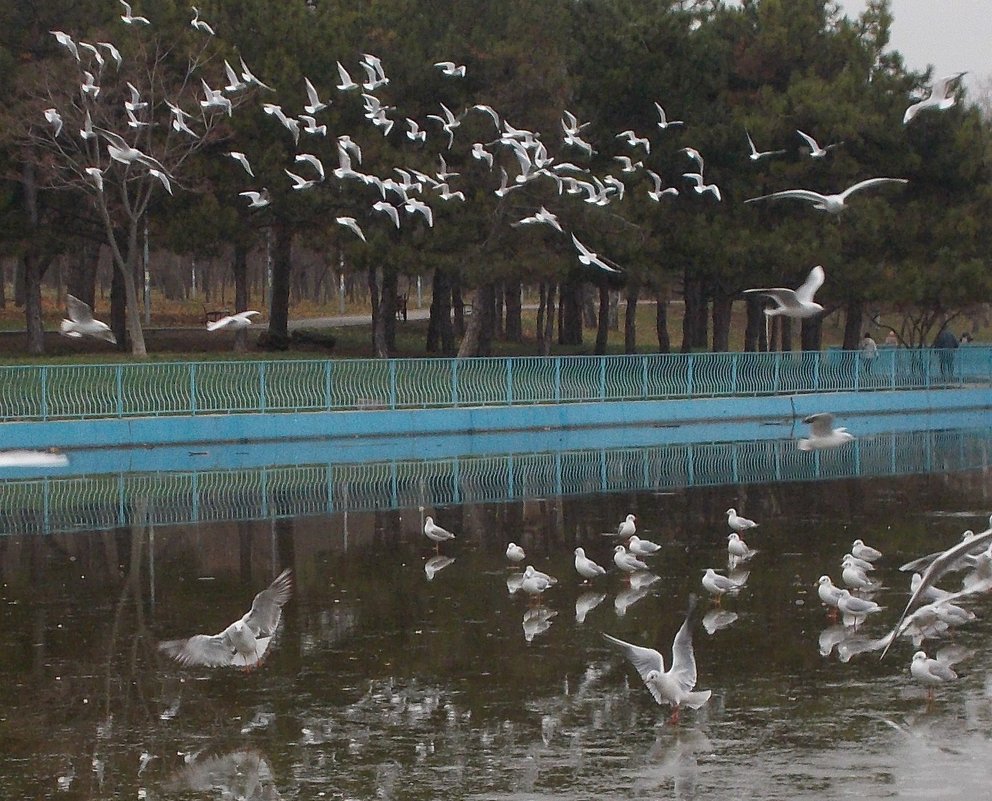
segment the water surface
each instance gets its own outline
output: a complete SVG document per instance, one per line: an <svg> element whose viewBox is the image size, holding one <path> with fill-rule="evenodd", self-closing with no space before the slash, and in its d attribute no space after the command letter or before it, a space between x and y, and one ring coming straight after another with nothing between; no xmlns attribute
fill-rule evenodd
<svg viewBox="0 0 992 801"><path fill-rule="evenodd" d="M870 637L884 634L907 595L899 563L957 539L964 528L984 529L992 503L987 470L940 475L719 487L322 515L270 521L159 526L42 536L18 535L0 540L3 575L0 783L8 797L95 798L714 798L986 798L992 777L989 598L970 603L980 618L957 632L955 641L975 649L955 686L940 689L932 706L908 675L912 644L900 642L883 662L864 654L844 663L819 651L829 624L811 585L822 572L840 578L839 559L857 535L885 552L879 571L889 588L877 597L890 608L864 627ZM759 552L742 595L721 605L737 619L710 635L704 626L719 611L705 598L694 625L700 687L713 690L712 702L673 725L600 632L660 648L665 655L705 567L726 567L725 509L732 505L762 524L747 540ZM298 581L278 643L257 671L183 669L159 657L157 640L219 630L246 611L253 595L288 565ZM591 589L580 586L571 564L574 546L608 565L614 540L603 535L629 512L639 515L641 533L664 546L651 563L658 580L638 589L612 572ZM510 539L526 547L530 563L561 578L538 609L509 591L503 550ZM443 548L444 565L420 533L422 515L430 514L459 536Z"/></svg>

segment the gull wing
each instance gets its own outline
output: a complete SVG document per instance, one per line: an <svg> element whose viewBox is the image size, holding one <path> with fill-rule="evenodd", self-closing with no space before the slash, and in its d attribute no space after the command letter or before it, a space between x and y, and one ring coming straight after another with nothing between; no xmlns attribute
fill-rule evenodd
<svg viewBox="0 0 992 801"><path fill-rule="evenodd" d="M271 636L277 627L281 619L281 610L292 594L292 570L287 568L264 590L255 595L250 611L241 619L257 637Z"/></svg>
<svg viewBox="0 0 992 801"><path fill-rule="evenodd" d="M766 288L764 289L754 289L744 290L744 294L751 293L758 293L763 294L775 300L779 308L798 310L802 308L796 296L796 291L786 288Z"/></svg>
<svg viewBox="0 0 992 801"><path fill-rule="evenodd" d="M91 307L71 294L67 294L67 310L69 318L74 322L82 324L95 322Z"/></svg>
<svg viewBox="0 0 992 801"><path fill-rule="evenodd" d="M813 137L807 134L802 131L797 129L797 132L806 142L812 151L817 151L821 150L820 146Z"/></svg>
<svg viewBox="0 0 992 801"><path fill-rule="evenodd" d="M687 693L694 688L697 678L696 665L692 643L692 637L691 618L697 603L697 596L691 594L685 619L674 639L672 649L672 660L671 673L679 682Z"/></svg>
<svg viewBox="0 0 992 801"><path fill-rule="evenodd" d="M620 648L629 662L633 665L638 672L642 680L652 671L664 672L664 661L662 655L656 650L628 643L603 632L604 638Z"/></svg>
<svg viewBox="0 0 992 801"><path fill-rule="evenodd" d="M831 434L834 420L834 415L830 413L819 413L808 416L802 421L809 426L812 435L816 437L822 437Z"/></svg>
<svg viewBox="0 0 992 801"><path fill-rule="evenodd" d="M803 200L811 202L815 204L825 204L827 201L827 196L811 190L794 189L790 189L753 198L747 199L743 202L748 203L768 199L773 199L790 198Z"/></svg>
<svg viewBox="0 0 992 801"><path fill-rule="evenodd" d="M908 183L908 179L904 179L880 177L878 178L866 179L851 186L844 190L839 196L842 201L846 200L853 193L869 187L889 183L899 183L903 184Z"/></svg>
<svg viewBox="0 0 992 801"><path fill-rule="evenodd" d="M972 538L965 540L946 550L935 558L923 573L918 586L911 596L892 631L898 632L910 609L923 594L927 588L933 585L949 568L959 558L969 552L970 548L992 542L992 527ZM880 657L884 659L887 647Z"/></svg>
<svg viewBox="0 0 992 801"><path fill-rule="evenodd" d="M797 289L795 294L797 299L801 302L809 303L812 302L814 294L823 284L825 280L825 273L822 266L817 265L811 270L804 283Z"/></svg>
<svg viewBox="0 0 992 801"><path fill-rule="evenodd" d="M186 639L159 642L158 649L182 664L188 666L222 667L232 664L234 657L234 649L226 639L223 633L212 635L199 634Z"/></svg>
<svg viewBox="0 0 992 801"><path fill-rule="evenodd" d="M945 99L948 95L950 84L965 74L964 72L959 72L936 80L932 85L930 99Z"/></svg>

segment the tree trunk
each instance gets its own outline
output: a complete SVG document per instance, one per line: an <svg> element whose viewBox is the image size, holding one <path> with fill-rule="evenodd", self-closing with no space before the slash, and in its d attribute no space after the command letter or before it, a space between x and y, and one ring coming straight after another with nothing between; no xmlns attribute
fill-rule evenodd
<svg viewBox="0 0 992 801"><path fill-rule="evenodd" d="M744 348L745 352L766 351L768 346L766 332L766 319L763 311L761 299L755 295L749 293L745 298L746 318L746 326L744 336Z"/></svg>
<svg viewBox="0 0 992 801"><path fill-rule="evenodd" d="M546 286L542 283L542 292L546 310L543 322L543 328L538 330L539 350L539 354L543 356L549 356L551 352L551 346L555 329L555 307L556 283L548 283Z"/></svg>
<svg viewBox="0 0 992 801"><path fill-rule="evenodd" d="M726 352L730 350L729 339L732 317L732 307L733 301L732 296L720 295L714 297L712 308L713 342L712 352Z"/></svg>
<svg viewBox="0 0 992 801"><path fill-rule="evenodd" d="M248 307L248 292L247 279L248 257L248 247L243 239L238 238L234 245L232 268L235 295L234 304L236 312L246 311ZM247 329L240 329L235 332L234 339L234 352L245 352L247 348L248 334Z"/></svg>
<svg viewBox="0 0 992 801"><path fill-rule="evenodd" d="M863 303L859 301L852 301L846 307L845 327L844 331L843 346L844 350L854 350L858 349L860 343L862 330L863 312Z"/></svg>
<svg viewBox="0 0 992 801"><path fill-rule="evenodd" d="M698 347L705 347L705 340L699 342L699 328L698 321L701 306L703 309L702 314L705 318L705 301L703 300L702 285L701 281L691 276L687 267L684 276L683 283L684 313L682 327L682 342L681 351L686 354Z"/></svg>
<svg viewBox="0 0 992 801"><path fill-rule="evenodd" d="M608 338L610 327L610 290L605 278L599 283L599 307L596 342L594 351L596 355L605 355L607 350Z"/></svg>
<svg viewBox="0 0 992 801"><path fill-rule="evenodd" d="M780 331L781 351L793 351L793 327L791 318L779 316L780 326Z"/></svg>
<svg viewBox="0 0 992 801"><path fill-rule="evenodd" d="M45 352L44 343L44 334L41 303L41 287L44 268L36 254L30 248L23 256L24 294L24 303L28 353L32 355L40 355Z"/></svg>
<svg viewBox="0 0 992 801"><path fill-rule="evenodd" d="M632 283L628 285L626 300L626 304L624 326L624 353L636 353L636 317L639 294L639 288L636 284Z"/></svg>
<svg viewBox="0 0 992 801"><path fill-rule="evenodd" d="M292 230L286 222L280 221L274 225L274 244L272 258L272 280L270 302L268 337L269 346L283 351L289 347L288 322L288 312L292 274Z"/></svg>
<svg viewBox="0 0 992 801"><path fill-rule="evenodd" d="M6 268L4 263L0 260L0 309L6 309L6 288L5 284L6 278Z"/></svg>
<svg viewBox="0 0 992 801"><path fill-rule="evenodd" d="M801 349L805 351L820 351L822 344L822 315L812 318L804 319L801 324L800 340L801 344Z"/></svg>
<svg viewBox="0 0 992 801"><path fill-rule="evenodd" d="M504 312L504 304L506 293L506 286L502 284L493 286L492 323L492 338L499 340L505 340Z"/></svg>
<svg viewBox="0 0 992 801"><path fill-rule="evenodd" d="M432 283L432 298L430 308L426 344L426 351L431 352L437 352L439 347L442 355L451 357L455 352L454 332L451 319L451 298L452 292L447 273L439 268L435 268Z"/></svg>
<svg viewBox="0 0 992 801"><path fill-rule="evenodd" d="M454 329L456 337L461 337L465 336L464 302L461 290L461 285L460 276L456 275L451 278L451 302L453 311Z"/></svg>
<svg viewBox="0 0 992 801"><path fill-rule="evenodd" d="M668 310L669 300L667 292L656 294L656 334L660 353L671 353L671 341L668 329Z"/></svg>
<svg viewBox="0 0 992 801"><path fill-rule="evenodd" d="M126 318L126 296L122 271L118 269L115 263L112 273L110 291L110 327L117 341L117 349L123 351L129 350L129 339Z"/></svg>
<svg viewBox="0 0 992 801"><path fill-rule="evenodd" d="M560 287L560 300L559 305L560 328L559 345L581 345L583 340L582 297L582 281L573 279L562 283Z"/></svg>
<svg viewBox="0 0 992 801"><path fill-rule="evenodd" d="M597 315L595 302L596 290L592 284L581 283L581 301L583 324L584 328L597 328Z"/></svg>
<svg viewBox="0 0 992 801"><path fill-rule="evenodd" d="M472 293L472 311L457 353L457 358L465 358L478 355L479 346L485 314L484 309L488 304L484 298L481 286Z"/></svg>
<svg viewBox="0 0 992 801"><path fill-rule="evenodd" d="M520 281L510 281L505 285L504 292L505 314L505 337L507 341L516 343L523 342L522 315L521 286Z"/></svg>

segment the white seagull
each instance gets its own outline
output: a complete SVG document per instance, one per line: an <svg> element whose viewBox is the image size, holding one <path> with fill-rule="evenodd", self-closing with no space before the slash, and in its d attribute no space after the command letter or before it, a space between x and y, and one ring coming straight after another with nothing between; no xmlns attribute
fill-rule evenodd
<svg viewBox="0 0 992 801"><path fill-rule="evenodd" d="M587 581L597 577L606 573L605 568L586 556L583 547L577 547L574 551L574 565L577 573Z"/></svg>
<svg viewBox="0 0 992 801"><path fill-rule="evenodd" d="M49 31L56 39L59 44L68 50L75 60L80 61L80 58L76 44L69 35L62 31L54 30Z"/></svg>
<svg viewBox="0 0 992 801"><path fill-rule="evenodd" d="M630 553L640 556L651 556L658 552L662 547L649 540L641 539L635 534L630 537L627 547Z"/></svg>
<svg viewBox="0 0 992 801"><path fill-rule="evenodd" d="M928 97L909 106L904 113L903 123L907 124L921 112L927 109L944 110L953 106L956 102L952 90L952 84L965 74L965 72L960 72L941 78L933 83Z"/></svg>
<svg viewBox="0 0 992 801"><path fill-rule="evenodd" d="M647 193L649 198L658 203L662 197L667 195L674 196L679 196L679 190L675 187L662 188L662 178L655 172L646 168L645 171L653 183L654 188Z"/></svg>
<svg viewBox="0 0 992 801"><path fill-rule="evenodd" d="M146 17L133 15L131 5L124 0L119 0L125 12L121 16L122 21L126 24L140 24L149 25L150 21Z"/></svg>
<svg viewBox="0 0 992 801"><path fill-rule="evenodd" d="M261 314L258 310L248 310L234 314L222 317L215 321L207 322L206 327L207 331L214 331L224 329L239 330L247 328L253 324L252 318Z"/></svg>
<svg viewBox="0 0 992 801"><path fill-rule="evenodd" d="M60 326L60 334L70 338L80 338L87 336L116 344L116 339L107 324L95 319L90 306L72 295L67 294L67 309L68 319L62 319Z"/></svg>
<svg viewBox="0 0 992 801"><path fill-rule="evenodd" d="M517 563L524 561L526 557L524 549L516 543L510 542L507 546L505 553L506 557L510 562Z"/></svg>
<svg viewBox="0 0 992 801"><path fill-rule="evenodd" d="M622 650L625 656L638 672L645 685L659 705L666 702L673 707L672 719L677 719L681 705L697 710L709 700L712 691L694 691L697 679L697 671L692 643L691 616L697 602L696 595L690 595L689 606L685 619L673 641L671 668L666 672L663 656L656 650L632 644L603 633L604 637Z"/></svg>
<svg viewBox="0 0 992 801"><path fill-rule="evenodd" d="M765 295L776 302L776 307L764 310L766 317L779 316L803 319L813 317L823 312L823 306L813 300L814 295L824 282L825 274L822 266L817 265L811 270L803 284L796 290L784 288L765 288L744 290L744 294L755 293Z"/></svg>
<svg viewBox="0 0 992 801"><path fill-rule="evenodd" d="M659 120L657 124L658 128L663 130L671 127L684 125L684 121L680 120L668 120L665 110L659 103L655 102L654 105L659 116Z"/></svg>
<svg viewBox="0 0 992 801"><path fill-rule="evenodd" d="M606 272L619 273L619 270L609 265L604 261L594 252L585 247L573 234L571 237L574 245L578 253L579 262L584 265L596 267Z"/></svg>
<svg viewBox="0 0 992 801"><path fill-rule="evenodd" d="M400 221L397 207L385 201L378 201L372 205L372 209L379 212L387 214L397 229L400 227Z"/></svg>
<svg viewBox="0 0 992 801"><path fill-rule="evenodd" d="M363 242L367 241L363 231L354 217L346 216L335 217L335 220L338 224L348 228L354 232Z"/></svg>
<svg viewBox="0 0 992 801"><path fill-rule="evenodd" d="M293 180L294 184L292 187L293 190L306 190L311 188L319 182L315 179L306 179L301 176L286 169L283 171Z"/></svg>
<svg viewBox="0 0 992 801"><path fill-rule="evenodd" d="M359 85L353 81L347 70L341 65L339 60L336 64L339 76L339 82L336 87L339 91L347 91L359 88Z"/></svg>
<svg viewBox="0 0 992 801"><path fill-rule="evenodd" d="M533 215L525 217L512 224L513 227L535 224L545 224L552 227L559 232L564 232L557 217L554 213L541 206L539 210Z"/></svg>
<svg viewBox="0 0 992 801"><path fill-rule="evenodd" d="M445 76L454 77L464 77L466 73L466 69L465 65L457 65L451 61L442 61L434 64L434 66L440 69Z"/></svg>
<svg viewBox="0 0 992 801"><path fill-rule="evenodd" d="M648 565L632 554L627 552L626 548L622 545L617 545L614 549L614 562L619 569L627 573L632 573L640 571L646 571L649 569Z"/></svg>
<svg viewBox="0 0 992 801"><path fill-rule="evenodd" d="M907 184L908 179L880 177L861 181L836 194L822 194L811 190L797 189L785 190L745 200L745 204L768 199L796 199L811 202L814 208L832 214L838 214L844 209L846 200L854 193L867 188L892 183Z"/></svg>
<svg viewBox="0 0 992 801"><path fill-rule="evenodd" d="M751 558L758 552L750 548L737 532L731 532L728 536L728 543L727 547L729 557L735 560L739 560L743 561Z"/></svg>
<svg viewBox="0 0 992 801"><path fill-rule="evenodd" d="M804 417L803 422L811 428L809 437L799 439L797 446L800 451L810 451L835 448L850 442L854 440L854 436L843 427L833 428L834 415L828 413L818 413Z"/></svg>
<svg viewBox="0 0 992 801"><path fill-rule="evenodd" d="M424 525L424 533L430 540L434 542L436 547L439 547L440 543L446 541L455 539L455 535L451 532L439 526L434 523L433 517L427 515Z"/></svg>
<svg viewBox="0 0 992 801"><path fill-rule="evenodd" d="M722 195L718 185L712 183L706 184L702 173L694 173L688 172L683 174L683 177L690 180L693 184L692 188L697 194L701 195L707 192L711 193L715 197L717 201L722 201Z"/></svg>
<svg viewBox="0 0 992 801"><path fill-rule="evenodd" d="M932 700L934 688L958 679L958 674L950 667L960 659L956 651L949 651L947 656L939 651L936 659L929 658L925 652L921 650L914 653L910 666L910 672L913 678L927 687L928 700Z"/></svg>
<svg viewBox="0 0 992 801"><path fill-rule="evenodd" d="M63 121L60 114L56 108L49 108L44 111L44 116L47 122L54 127L54 136L58 137L63 127Z"/></svg>
<svg viewBox="0 0 992 801"><path fill-rule="evenodd" d="M294 161L297 163L307 163L318 173L320 182L325 180L325 174L323 165L317 156L307 153L296 154Z"/></svg>
<svg viewBox="0 0 992 801"><path fill-rule="evenodd" d="M282 608L292 595L292 580L291 569L287 568L267 588L256 595L248 612L217 635L198 634L190 638L160 642L157 648L183 665L190 666L223 667L232 666L249 669L257 666L266 652L280 624L282 617Z"/></svg>
<svg viewBox="0 0 992 801"><path fill-rule="evenodd" d="M624 139L630 147L641 146L644 148L646 153L650 154L651 150L650 141L645 137L640 137L632 130L626 130L618 134L617 134L615 138Z"/></svg>
<svg viewBox="0 0 992 801"><path fill-rule="evenodd" d="M738 533L757 527L759 524L751 520L738 515L734 508L729 508L726 512L728 526L734 531Z"/></svg>
<svg viewBox="0 0 992 801"><path fill-rule="evenodd" d="M809 146L811 158L823 158L829 151L842 145L844 142L833 143L822 148L813 137L798 129L797 132Z"/></svg>
<svg viewBox="0 0 992 801"><path fill-rule="evenodd" d="M624 520L620 522L617 528L616 535L624 539L628 539L636 533L636 516L633 514L628 514Z"/></svg>
<svg viewBox="0 0 992 801"><path fill-rule="evenodd" d="M874 562L881 558L882 554L879 550L866 544L860 538L854 540L851 547L851 554L858 558L870 562Z"/></svg>
<svg viewBox="0 0 992 801"><path fill-rule="evenodd" d="M266 189L261 192L249 190L239 193L239 196L246 197L250 200L249 208L261 208L269 205L270 201L267 191Z"/></svg>
<svg viewBox="0 0 992 801"><path fill-rule="evenodd" d="M741 578L733 578L719 574L712 568L707 568L702 579L702 586L715 598L718 603L724 594L728 594L735 595L742 589L746 581L748 575L745 571Z"/></svg>
<svg viewBox="0 0 992 801"><path fill-rule="evenodd" d="M230 151L225 154L239 163L247 174L252 177L255 177L247 157L244 153L236 151Z"/></svg>
<svg viewBox="0 0 992 801"><path fill-rule="evenodd" d="M191 27L195 29L211 36L215 35L214 29L207 23L199 18L199 12L196 6L191 6L194 15L190 23Z"/></svg>
<svg viewBox="0 0 992 801"><path fill-rule="evenodd" d="M304 77L305 85L308 98L308 103L303 107L307 114L313 115L327 107L327 103L320 100L316 90L309 78Z"/></svg>
<svg viewBox="0 0 992 801"><path fill-rule="evenodd" d="M748 131L746 129L745 131L750 151L749 159L752 161L757 161L763 158L786 153L785 149L778 150L762 151L758 151Z"/></svg>

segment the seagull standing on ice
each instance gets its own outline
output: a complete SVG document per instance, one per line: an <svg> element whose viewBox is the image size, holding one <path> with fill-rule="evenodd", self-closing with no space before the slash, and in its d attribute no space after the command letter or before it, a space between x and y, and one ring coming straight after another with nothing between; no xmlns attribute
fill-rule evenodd
<svg viewBox="0 0 992 801"><path fill-rule="evenodd" d="M640 560L634 555L627 552L626 548L622 545L617 545L614 550L614 562L618 568L627 573L632 573L640 571L646 571L649 569L647 564Z"/></svg>
<svg viewBox="0 0 992 801"><path fill-rule="evenodd" d="M738 533L757 527L759 525L752 520L739 516L734 508L726 510L728 526L734 531Z"/></svg>
<svg viewBox="0 0 992 801"><path fill-rule="evenodd" d="M427 515L424 525L424 533L428 538L434 542L436 547L439 547L440 543L449 540L455 539L455 535L451 532L439 526L434 523L433 517Z"/></svg>
<svg viewBox="0 0 992 801"><path fill-rule="evenodd" d="M588 581L606 573L605 568L586 556L583 547L577 547L574 551L574 565L578 574Z"/></svg>
<svg viewBox="0 0 992 801"><path fill-rule="evenodd" d="M649 540L640 539L637 535L631 535L627 546L630 553L640 556L650 556L658 552L662 547Z"/></svg>
<svg viewBox="0 0 992 801"><path fill-rule="evenodd" d="M510 542L507 547L505 554L507 559L511 562L516 563L522 562L526 557L524 549L516 543Z"/></svg>
<svg viewBox="0 0 992 801"><path fill-rule="evenodd" d="M619 523L617 530L616 535L624 539L628 539L636 533L636 516L633 514L628 514L624 520Z"/></svg>

